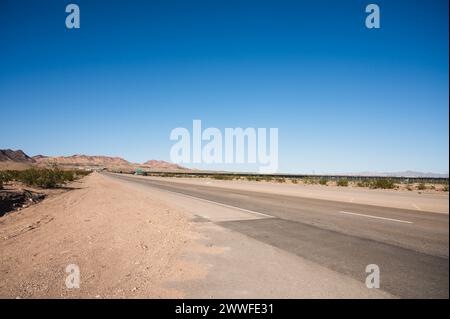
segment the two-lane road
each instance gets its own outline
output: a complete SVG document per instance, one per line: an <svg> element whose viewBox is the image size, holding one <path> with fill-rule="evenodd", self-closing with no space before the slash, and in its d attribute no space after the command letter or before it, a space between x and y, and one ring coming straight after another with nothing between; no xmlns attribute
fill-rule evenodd
<svg viewBox="0 0 450 319"><path fill-rule="evenodd" d="M449 214L442 214L351 203L256 192L170 182L126 175L108 174L109 176L125 181L139 184L153 188L199 199L258 214L268 218L219 222L220 225L314 262L340 273L364 282L367 275L365 269L368 264L378 264L381 274L381 289L399 297L414 298L448 298L449 278L448 248L449 240Z"/></svg>

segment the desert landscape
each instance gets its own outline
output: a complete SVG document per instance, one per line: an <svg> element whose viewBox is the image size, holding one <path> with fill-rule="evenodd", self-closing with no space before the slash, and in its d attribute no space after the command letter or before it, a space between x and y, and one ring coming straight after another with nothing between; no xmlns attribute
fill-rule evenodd
<svg viewBox="0 0 450 319"><path fill-rule="evenodd" d="M1 194L0 245L2 253L0 265L0 298L241 298L253 297L264 298L388 298L430 296L443 297L448 296L448 288L440 279L445 275L445 265L448 254L448 192L444 188L446 180L426 184L426 189L418 189L419 184L407 183L415 189L409 191L406 186L383 189L357 185L357 181L350 180L346 186L339 186L339 180L322 182L322 178L263 178L259 176L208 172L203 176L165 162L153 160L143 164L132 164L122 159L99 156L30 157L21 151L3 150L1 164L4 168ZM367 262L365 257L348 264L345 248L339 248L343 264L337 264L332 252L324 252L318 260L314 250L330 245L319 241L317 248L302 247L301 253L291 244L305 245L301 233L285 233L293 223L309 236L332 237L336 241L357 242L365 238L379 245L372 253L379 256L381 263L393 253L415 261L406 274L407 279L433 264L433 271L418 284L429 288L414 291L402 281L382 290L368 290L361 281L363 272L358 272L359 263ZM80 269L81 279L80 289L68 289L65 282L67 266L74 264ZM269 242L259 236L267 232L265 223L273 224ZM421 234L414 238L405 236L411 227ZM398 280L395 265L390 276L394 283ZM283 236L275 230L283 224ZM246 226L254 224L256 233ZM328 211L336 206L337 212ZM366 226L359 228L361 221Z"/></svg>
<svg viewBox="0 0 450 319"><path fill-rule="evenodd" d="M402 306L402 315L428 313L449 298L449 0L343 1L204 1L104 1L0 0L0 303L11 305L11 314L20 315L22 310L43 314L91 313L86 304L127 317L141 305L145 314L163 318L287 318L329 310L333 316L353 314L363 318L367 312L379 317L392 312L384 306ZM342 299L337 302L314 301L298 299ZM433 299L433 305L423 304L421 300ZM357 303L362 311L351 311Z"/></svg>

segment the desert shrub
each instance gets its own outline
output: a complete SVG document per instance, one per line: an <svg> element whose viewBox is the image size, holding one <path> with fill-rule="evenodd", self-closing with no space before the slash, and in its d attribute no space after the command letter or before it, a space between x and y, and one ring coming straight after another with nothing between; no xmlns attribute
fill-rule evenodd
<svg viewBox="0 0 450 319"><path fill-rule="evenodd" d="M37 169L34 168L21 171L7 171L8 180L14 180L25 184L29 186L34 186L46 188L54 188L60 186L65 183L69 182L87 175L91 172L87 171L64 170L56 169ZM2 176L6 176L3 173Z"/></svg>
<svg viewBox="0 0 450 319"><path fill-rule="evenodd" d="M211 178L219 180L233 180L233 176L221 174L214 174L216 175L212 175Z"/></svg>
<svg viewBox="0 0 450 319"><path fill-rule="evenodd" d="M419 183L417 187L418 190L425 190L426 189L426 185L422 182L423 183Z"/></svg>
<svg viewBox="0 0 450 319"><path fill-rule="evenodd" d="M9 178L7 172L0 171L0 189L3 189L3 184L9 181Z"/></svg>
<svg viewBox="0 0 450 319"><path fill-rule="evenodd" d="M30 186L35 186L47 188L53 188L57 186L59 182L63 179L64 174L63 174L56 170L54 171L47 169L29 169L27 170L21 171L18 177L18 180L23 183Z"/></svg>
<svg viewBox="0 0 450 319"><path fill-rule="evenodd" d="M291 179L291 181L293 184L297 184L298 182L299 181L295 178L293 179Z"/></svg>
<svg viewBox="0 0 450 319"><path fill-rule="evenodd" d="M308 184L316 184L321 183L322 177L321 179L312 177L305 177L301 180L303 180L303 183ZM326 183L328 181L324 178L322 178L325 180ZM324 185L323 183L322 185Z"/></svg>
<svg viewBox="0 0 450 319"><path fill-rule="evenodd" d="M385 189L393 189L395 186L395 184L393 180L385 178L380 178L382 179L375 179L370 183L370 187L376 189L376 188Z"/></svg>
<svg viewBox="0 0 450 319"><path fill-rule="evenodd" d="M263 178L262 177L254 176L246 176L246 179L249 181L261 181Z"/></svg>
<svg viewBox="0 0 450 319"><path fill-rule="evenodd" d="M72 181L75 179L75 175L76 176L74 171L62 171L59 175L59 177L61 182Z"/></svg>
<svg viewBox="0 0 450 319"><path fill-rule="evenodd" d="M444 185L442 189L442 191L447 192L449 191L449 185L447 184L448 185Z"/></svg>
<svg viewBox="0 0 450 319"><path fill-rule="evenodd" d="M274 180L278 183L285 183L286 182L285 178L277 178Z"/></svg>
<svg viewBox="0 0 450 319"><path fill-rule="evenodd" d="M347 187L349 184L349 183L348 179L344 178L341 178L337 180L337 186Z"/></svg>
<svg viewBox="0 0 450 319"><path fill-rule="evenodd" d="M359 181L355 184L359 187L371 187L371 181L369 180L361 180Z"/></svg>
<svg viewBox="0 0 450 319"><path fill-rule="evenodd" d="M323 178L322 177L319 181L319 184L322 185L327 185L328 181L327 179Z"/></svg>

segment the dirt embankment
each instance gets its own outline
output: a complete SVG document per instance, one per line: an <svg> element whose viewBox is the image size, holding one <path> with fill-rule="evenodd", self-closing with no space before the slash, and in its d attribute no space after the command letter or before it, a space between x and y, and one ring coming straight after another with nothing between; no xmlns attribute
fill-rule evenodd
<svg viewBox="0 0 450 319"><path fill-rule="evenodd" d="M181 292L170 288L170 281L188 280L197 276L196 265L190 264L179 257L194 243L195 239L186 216L172 209L149 193L138 191L94 173L84 179L71 185L74 189L48 198L41 203L0 218L0 298L30 298L38 297L53 298L76 297L96 298L121 297L131 298L136 297L159 298L184 297ZM64 272L69 264L78 265L80 272L80 288L67 289L65 281L69 273Z"/></svg>

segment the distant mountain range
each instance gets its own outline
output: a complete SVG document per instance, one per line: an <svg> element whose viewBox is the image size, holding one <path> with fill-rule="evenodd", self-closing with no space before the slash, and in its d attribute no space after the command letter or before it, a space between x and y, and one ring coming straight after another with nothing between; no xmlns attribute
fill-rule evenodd
<svg viewBox="0 0 450 319"><path fill-rule="evenodd" d="M39 167L53 167L53 166L69 168L105 168L117 170L129 171L138 169L154 171L192 171L184 167L175 164L160 160L150 160L143 163L132 163L120 157L98 156L79 155L65 156L50 156L38 155L31 157L26 154L22 150L0 149L0 169L23 169L34 166ZM443 174L427 172L420 172L408 170L397 172L372 172L368 171L355 173L339 174L345 176L368 176L391 177L405 177L410 178L419 177L442 178L448 178L449 174Z"/></svg>
<svg viewBox="0 0 450 319"><path fill-rule="evenodd" d="M138 169L160 171L184 171L188 169L181 166L164 161L154 160L150 160L144 163L132 163L120 157L98 156L79 155L65 156L49 156L39 155L31 157L26 154L21 150L16 150L6 149L4 150L0 150L0 168L7 169L23 169L29 167L53 167L55 166L65 168L90 168L94 169L99 168L104 168L120 170L134 170Z"/></svg>

